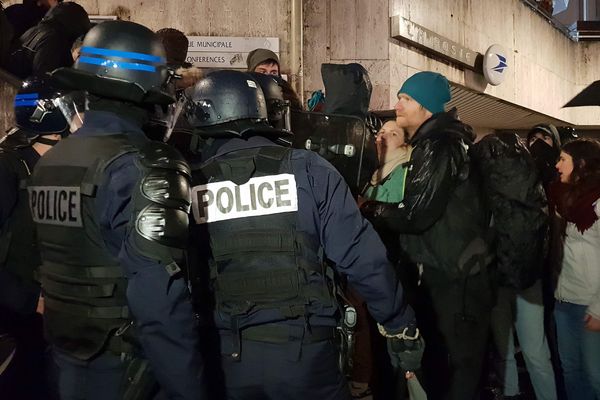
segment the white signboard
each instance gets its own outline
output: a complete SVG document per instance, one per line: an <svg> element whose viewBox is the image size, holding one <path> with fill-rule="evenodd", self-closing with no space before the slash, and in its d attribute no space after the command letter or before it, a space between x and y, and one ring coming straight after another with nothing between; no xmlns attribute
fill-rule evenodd
<svg viewBox="0 0 600 400"><path fill-rule="evenodd" d="M209 68L223 68L244 69L247 67L246 60L249 52L258 48L264 48L272 51L279 56L279 38L237 37L187 36L189 43L186 61L198 67Z"/></svg>

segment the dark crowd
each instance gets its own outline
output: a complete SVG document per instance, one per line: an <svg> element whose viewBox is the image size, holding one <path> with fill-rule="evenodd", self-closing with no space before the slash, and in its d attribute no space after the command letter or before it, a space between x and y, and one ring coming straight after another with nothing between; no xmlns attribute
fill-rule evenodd
<svg viewBox="0 0 600 400"><path fill-rule="evenodd" d="M246 399L536 399L600 400L600 143L551 124L536 125L525 135L498 131L479 139L447 104L451 99L450 83L443 75L428 70L411 75L398 90L393 115L368 110L372 87L366 70L358 64L322 65L325 92L316 91L305 107L283 76L279 57L269 49L256 49L247 55L247 70L201 70L186 62L188 42L184 33L168 27L155 32L135 22L107 21L92 25L84 8L73 2L32 0L0 9L0 79L20 84L14 103L15 125L0 142L0 399Z"/></svg>

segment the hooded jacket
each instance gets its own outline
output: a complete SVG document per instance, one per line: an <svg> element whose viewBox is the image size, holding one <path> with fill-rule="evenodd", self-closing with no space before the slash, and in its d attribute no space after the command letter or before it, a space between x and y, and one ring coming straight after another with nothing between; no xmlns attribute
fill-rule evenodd
<svg viewBox="0 0 600 400"><path fill-rule="evenodd" d="M404 200L399 203L368 202L363 209L364 215L377 227L389 229L399 233L401 246L413 262L444 271L451 277L458 278L483 271L491 261L491 251L488 246L489 236L490 215L486 208L480 175L471 163L470 150L473 144L474 136L471 128L457 119L456 110L442 113L437 113L423 123L410 141L413 151L408 167Z"/></svg>
<svg viewBox="0 0 600 400"><path fill-rule="evenodd" d="M498 276L502 285L522 290L530 286L541 277L543 262L547 253L548 225L548 213L546 197L542 187L541 180L533 159L523 143L516 134L504 133L485 136L474 148L479 170L483 175L486 198L494 220L493 224L495 235Z"/></svg>
<svg viewBox="0 0 600 400"><path fill-rule="evenodd" d="M68 67L72 65L73 61L71 53L71 47L74 41L89 30L91 26L87 13L80 5L72 2L58 4L48 12L39 24L26 31L19 40L19 46L12 54L8 68L10 72L22 79L35 75L41 75L61 67Z"/></svg>

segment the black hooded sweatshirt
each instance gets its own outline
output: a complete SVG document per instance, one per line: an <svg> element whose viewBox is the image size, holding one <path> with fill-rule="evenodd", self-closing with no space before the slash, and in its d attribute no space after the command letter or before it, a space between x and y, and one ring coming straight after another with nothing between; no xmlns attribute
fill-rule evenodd
<svg viewBox="0 0 600 400"><path fill-rule="evenodd" d="M72 65L73 61L71 53L71 47L74 41L89 30L91 26L87 13L80 5L72 2L68 2L60 4L48 11L40 23L26 31L19 40L20 47L13 52L8 67L10 72L22 79L32 76L39 76L61 67L68 67Z"/></svg>

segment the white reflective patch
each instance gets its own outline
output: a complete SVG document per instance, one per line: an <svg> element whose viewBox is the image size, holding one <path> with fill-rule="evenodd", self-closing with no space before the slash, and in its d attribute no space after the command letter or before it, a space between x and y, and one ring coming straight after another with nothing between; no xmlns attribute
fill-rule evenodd
<svg viewBox="0 0 600 400"><path fill-rule="evenodd" d="M248 86L253 88L257 88L257 86L256 82L251 80L247 80L247 84Z"/></svg>
<svg viewBox="0 0 600 400"><path fill-rule="evenodd" d="M192 197L193 203L192 207L194 218L197 224L201 224L246 217L266 215L298 211L297 191L295 178L293 174L279 174L269 176L252 178L243 185L237 185L230 181L218 182L192 187Z"/></svg>
<svg viewBox="0 0 600 400"><path fill-rule="evenodd" d="M30 208L33 219L36 223L56 225L70 227L82 227L80 187L49 186L28 186Z"/></svg>

